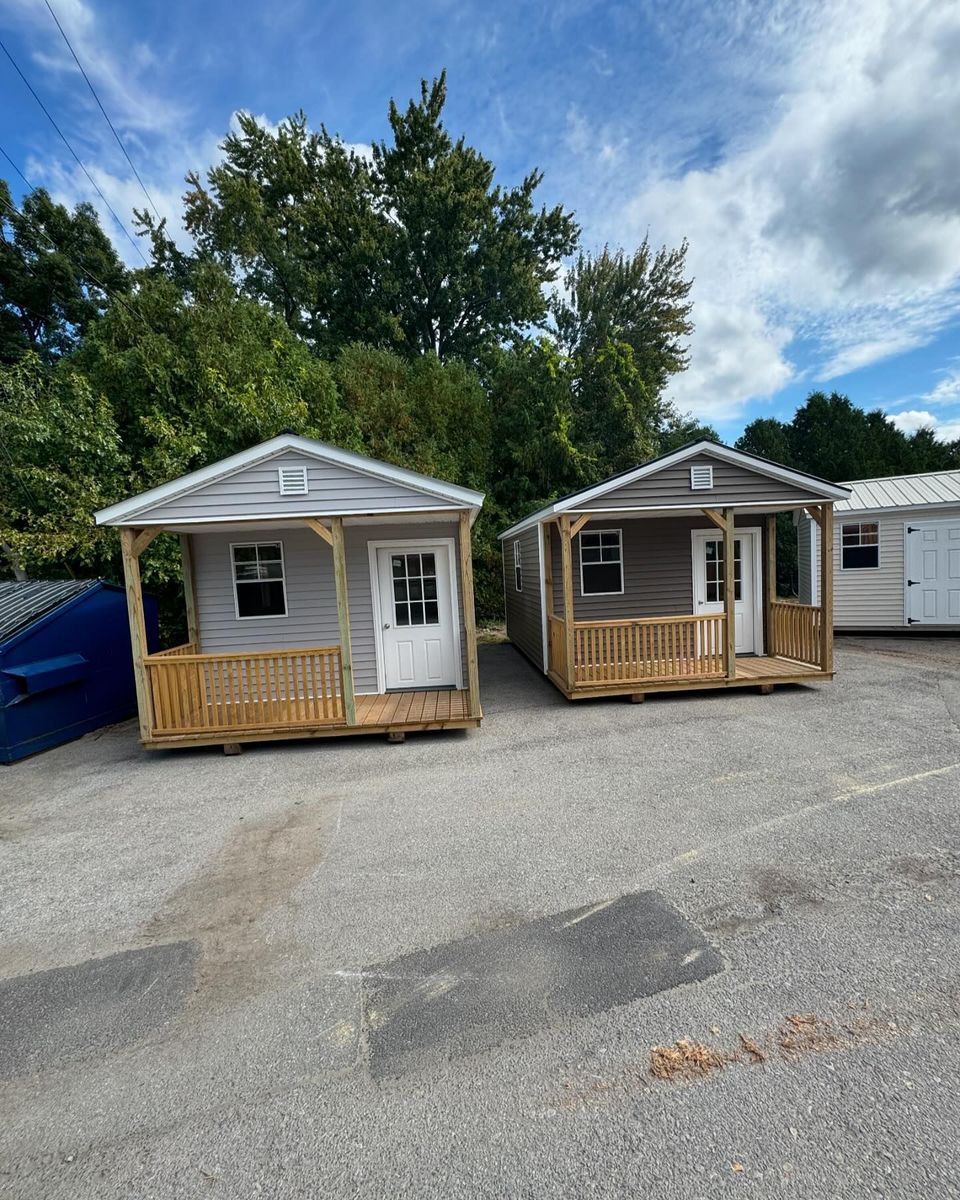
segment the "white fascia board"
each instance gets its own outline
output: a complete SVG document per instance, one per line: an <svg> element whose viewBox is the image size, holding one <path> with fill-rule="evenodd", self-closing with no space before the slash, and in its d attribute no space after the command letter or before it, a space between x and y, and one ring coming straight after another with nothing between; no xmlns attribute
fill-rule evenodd
<svg viewBox="0 0 960 1200"><path fill-rule="evenodd" d="M432 497L444 500L459 506L479 509L485 499L483 494L430 478L417 473L296 435L279 435L268 441L96 512L95 517L97 525L119 525L127 523L163 502L189 494L213 482L230 476L246 468L291 450L320 461L345 466L368 476L393 482ZM306 515L323 515L314 512Z"/></svg>

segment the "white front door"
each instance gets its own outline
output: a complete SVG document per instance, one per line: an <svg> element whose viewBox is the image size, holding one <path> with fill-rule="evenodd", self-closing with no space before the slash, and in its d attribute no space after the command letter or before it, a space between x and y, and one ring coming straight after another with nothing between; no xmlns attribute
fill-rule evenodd
<svg viewBox="0 0 960 1200"><path fill-rule="evenodd" d="M760 533L759 529L737 530L734 540L735 616L735 650L737 654L755 653L759 648L759 632L757 614L760 598L760 580L756 565ZM693 557L694 613L700 615L723 612L724 576L724 543L722 533L698 529L693 536Z"/></svg>
<svg viewBox="0 0 960 1200"><path fill-rule="evenodd" d="M960 521L939 521L908 522L906 528L906 615L908 624L919 623L948 625L960 623Z"/></svg>
<svg viewBox="0 0 960 1200"><path fill-rule="evenodd" d="M385 689L429 689L458 685L458 648L452 599L452 561L449 545L442 543L417 544L405 541L401 544L378 546L376 554L381 631L381 642Z"/></svg>

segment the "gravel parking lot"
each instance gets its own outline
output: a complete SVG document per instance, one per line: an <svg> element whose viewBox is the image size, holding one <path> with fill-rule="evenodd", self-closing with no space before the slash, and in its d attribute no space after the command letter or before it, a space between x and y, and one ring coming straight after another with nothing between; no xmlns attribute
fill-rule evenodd
<svg viewBox="0 0 960 1200"><path fill-rule="evenodd" d="M833 685L650 698L647 703L567 703L509 646L482 646L483 730L412 737L401 747L370 739L262 745L230 759L210 750L145 754L130 722L2 771L0 787L0 1195L31 1198L322 1196L351 1197L712 1197L742 1191L769 1197L957 1196L960 1177L960 992L960 640L840 639Z"/></svg>

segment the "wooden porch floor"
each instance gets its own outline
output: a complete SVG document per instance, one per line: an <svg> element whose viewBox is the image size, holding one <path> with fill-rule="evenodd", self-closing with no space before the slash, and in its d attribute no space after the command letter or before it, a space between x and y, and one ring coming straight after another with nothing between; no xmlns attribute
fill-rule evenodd
<svg viewBox="0 0 960 1200"><path fill-rule="evenodd" d="M765 681L781 679L788 674L792 682L796 678L823 676L823 672L818 667L777 656L752 656L736 658L736 679L748 681Z"/></svg>
<svg viewBox="0 0 960 1200"><path fill-rule="evenodd" d="M355 700L357 725L362 727L407 726L442 728L452 722L462 722L468 719L468 692L446 689L444 690L393 692L382 695L357 695Z"/></svg>
<svg viewBox="0 0 960 1200"><path fill-rule="evenodd" d="M722 689L763 685L821 682L832 679L832 672L824 672L818 667L780 656L738 656L735 678L729 680L722 676L689 676L601 682L578 681L571 692L567 687L565 681L552 671L548 673L551 680L568 699L584 699L603 696L632 695L640 696L661 692Z"/></svg>

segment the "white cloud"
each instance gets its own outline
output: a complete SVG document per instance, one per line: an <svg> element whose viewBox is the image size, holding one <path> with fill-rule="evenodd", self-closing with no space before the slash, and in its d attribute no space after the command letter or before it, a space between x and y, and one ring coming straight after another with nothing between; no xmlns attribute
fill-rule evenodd
<svg viewBox="0 0 960 1200"><path fill-rule="evenodd" d="M921 401L931 405L960 404L960 367L948 369L944 372L944 376L931 390L921 397Z"/></svg>
<svg viewBox="0 0 960 1200"><path fill-rule="evenodd" d="M717 165L647 178L621 214L620 241L650 230L653 240L674 244L689 237L695 321L691 369L674 384L674 399L704 416L733 416L752 399L769 396L797 374L789 353L794 336L815 348L814 378L826 380L929 342L960 309L960 73L954 69L960 47L960 4L915 5L912 0L862 0L823 12L807 29L787 28L793 57L782 54L782 37L770 48L782 94L767 124L745 140L734 139ZM581 123L572 130L583 143L585 130Z"/></svg>
<svg viewBox="0 0 960 1200"><path fill-rule="evenodd" d="M910 435L922 428L931 428L936 438L942 441L953 441L960 438L960 412L947 420L926 410L908 410L893 414L889 414L890 420L901 432Z"/></svg>

